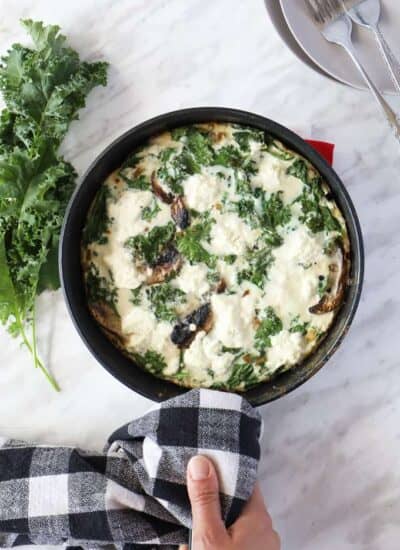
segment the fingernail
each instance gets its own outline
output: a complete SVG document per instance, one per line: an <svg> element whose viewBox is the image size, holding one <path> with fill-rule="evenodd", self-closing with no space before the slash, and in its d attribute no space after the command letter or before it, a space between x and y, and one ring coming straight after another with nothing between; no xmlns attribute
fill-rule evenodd
<svg viewBox="0 0 400 550"><path fill-rule="evenodd" d="M204 457L199 455L192 458L189 463L188 467L191 478L195 481L199 481L204 480L208 478L210 474L210 468L209 461Z"/></svg>

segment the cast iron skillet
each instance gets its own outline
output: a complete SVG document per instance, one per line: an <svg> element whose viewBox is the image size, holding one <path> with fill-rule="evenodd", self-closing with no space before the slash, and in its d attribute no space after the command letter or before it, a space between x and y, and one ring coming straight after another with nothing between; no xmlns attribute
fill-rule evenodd
<svg viewBox="0 0 400 550"><path fill-rule="evenodd" d="M261 383L243 394L255 406L272 401L293 390L319 371L337 349L350 326L359 302L363 278L364 258L362 236L358 218L349 195L337 175L321 156L302 139L288 129L266 118L247 112L226 108L213 108L205 107L181 110L162 115L145 122L126 132L105 149L89 168L71 200L65 218L61 239L59 264L64 295L74 323L81 337L96 359L114 376L128 387L153 400L160 401L188 391L172 383L155 377L142 369L125 356L108 340L92 317L87 307L80 263L80 248L81 234L89 207L100 185L111 172L121 165L128 155L149 138L165 130L184 125L212 121L243 124L263 130L276 137L289 147L309 160L326 180L346 220L351 246L351 275L344 301L326 337L315 351L299 366L278 376L274 380Z"/></svg>

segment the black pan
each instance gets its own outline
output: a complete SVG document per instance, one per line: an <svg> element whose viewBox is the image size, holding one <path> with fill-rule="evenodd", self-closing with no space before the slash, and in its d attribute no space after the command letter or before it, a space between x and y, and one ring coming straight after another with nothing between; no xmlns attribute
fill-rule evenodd
<svg viewBox="0 0 400 550"><path fill-rule="evenodd" d="M108 340L92 317L86 303L80 260L80 248L81 234L89 207L100 185L110 173L120 166L128 155L149 138L165 130L184 125L213 121L243 124L263 130L276 137L291 149L301 154L311 162L330 186L332 193L346 220L351 246L351 274L344 301L327 335L316 350L299 366L245 392L244 396L255 406L272 401L297 388L322 368L338 347L349 329L359 302L363 279L364 257L362 235L356 212L348 193L338 176L320 155L300 137L288 129L264 117L235 109L206 107L181 110L159 116L141 124L123 134L104 150L89 168L71 200L66 215L62 232L60 250L60 272L65 299L75 326L86 345L102 366L120 381L133 390L153 400L160 401L188 391L170 382L159 379L142 369L125 356Z"/></svg>

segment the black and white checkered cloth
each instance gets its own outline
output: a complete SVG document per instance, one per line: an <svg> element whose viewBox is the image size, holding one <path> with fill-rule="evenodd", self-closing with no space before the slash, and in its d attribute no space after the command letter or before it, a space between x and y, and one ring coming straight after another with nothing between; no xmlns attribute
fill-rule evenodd
<svg viewBox="0 0 400 550"><path fill-rule="evenodd" d="M256 478L260 450L259 445L261 422L258 414L241 396L203 389L194 390L156 406L143 417L120 428L110 438L104 454L89 453L73 448L28 445L20 442L0 441L0 547L10 547L26 544L78 546L93 549L110 545L114 548L127 550L162 547L166 550L187 542L191 516L185 481L187 464L192 455L203 454L212 459L219 473L223 515L228 525L234 521L252 492Z"/></svg>

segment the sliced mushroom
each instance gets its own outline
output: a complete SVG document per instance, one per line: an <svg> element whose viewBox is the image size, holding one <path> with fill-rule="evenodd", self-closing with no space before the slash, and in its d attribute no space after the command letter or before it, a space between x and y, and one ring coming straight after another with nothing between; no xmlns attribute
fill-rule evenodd
<svg viewBox="0 0 400 550"><path fill-rule="evenodd" d="M152 189L154 193L160 200L166 204L171 205L171 215L173 219L177 225L180 229L184 229L189 226L190 222L190 217L189 212L184 203L183 196L175 196L171 193L164 190L161 186L157 179L155 172L153 172L151 178L151 183Z"/></svg>
<svg viewBox="0 0 400 550"><path fill-rule="evenodd" d="M155 195L163 202L167 204L172 204L174 198L173 194L167 192L162 188L160 184L157 180L156 174L154 171L151 176L151 183L152 189Z"/></svg>
<svg viewBox="0 0 400 550"><path fill-rule="evenodd" d="M338 249L341 254L341 264L340 268L341 270L340 274L336 276L338 269L338 264L330 264L330 273L334 275L337 281L335 294L326 293L317 304L309 308L310 313L315 314L325 314L334 311L342 303L347 284L348 284L349 268L349 261L348 259L342 243L338 243Z"/></svg>
<svg viewBox="0 0 400 550"><path fill-rule="evenodd" d="M190 219L189 212L185 206L182 196L176 196L173 200L171 206L171 215L173 219L177 225L180 229L184 229L188 227L190 223Z"/></svg>
<svg viewBox="0 0 400 550"><path fill-rule="evenodd" d="M151 285L163 282L172 274L178 272L182 265L182 258L177 249L173 245L168 245L161 254L157 260L155 265L151 274L146 281L147 285Z"/></svg>
<svg viewBox="0 0 400 550"><path fill-rule="evenodd" d="M134 170L133 174L135 178L139 177L144 172L144 168L141 164L134 169Z"/></svg>
<svg viewBox="0 0 400 550"><path fill-rule="evenodd" d="M171 334L171 340L178 348L188 348L194 339L197 333L201 330L207 333L211 330L213 320L212 319L212 313L210 304L208 303L201 306L196 310L191 313L181 321L175 325Z"/></svg>
<svg viewBox="0 0 400 550"><path fill-rule="evenodd" d="M222 277L219 282L218 282L216 287L215 290L217 294L221 294L222 293L226 290L227 286L227 284L226 282Z"/></svg>

